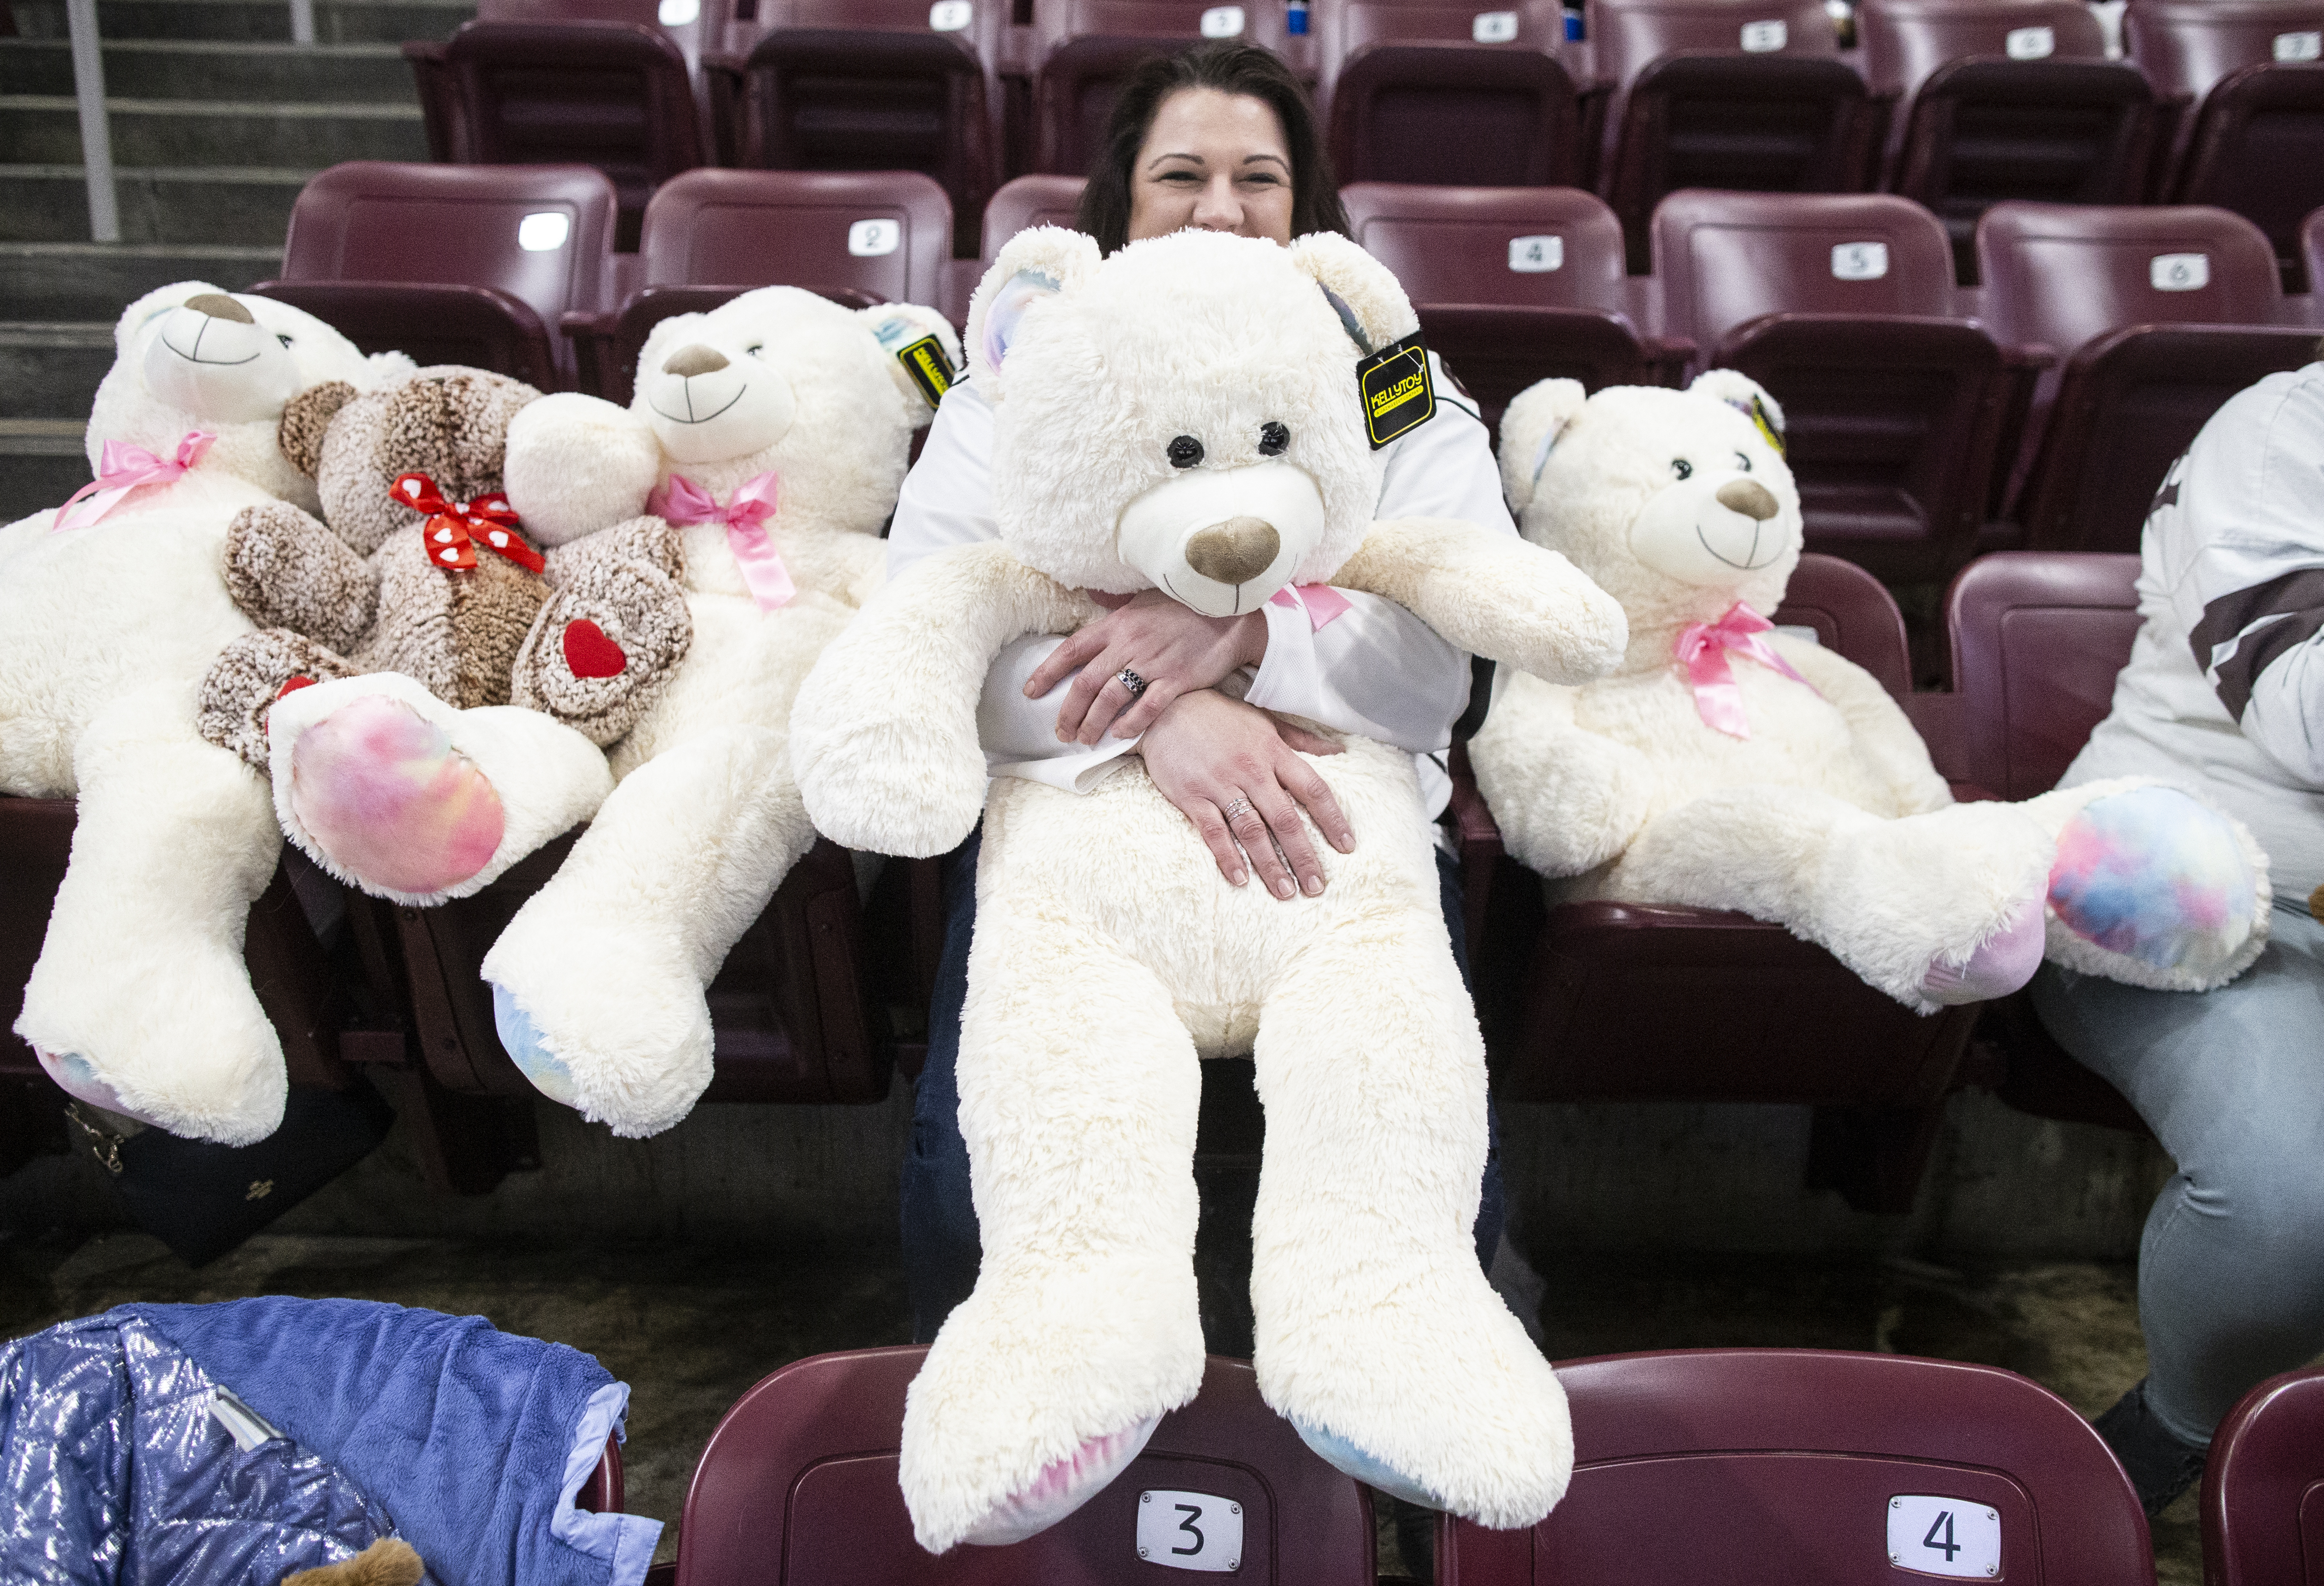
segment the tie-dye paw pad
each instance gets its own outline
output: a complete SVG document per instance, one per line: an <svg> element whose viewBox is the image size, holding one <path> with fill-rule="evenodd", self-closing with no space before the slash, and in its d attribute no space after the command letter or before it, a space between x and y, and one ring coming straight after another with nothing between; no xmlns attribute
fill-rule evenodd
<svg viewBox="0 0 2324 1586"><path fill-rule="evenodd" d="M2209 807L2173 788L2144 787L2095 799L2070 818L2059 834L2048 895L2053 917L2085 942L2152 969L2208 978L2229 964L2253 935L2257 879L2230 822Z"/></svg>

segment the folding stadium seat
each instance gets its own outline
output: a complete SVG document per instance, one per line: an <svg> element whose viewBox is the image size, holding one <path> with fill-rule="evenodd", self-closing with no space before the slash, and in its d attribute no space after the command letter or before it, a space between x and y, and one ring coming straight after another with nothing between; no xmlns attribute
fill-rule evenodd
<svg viewBox="0 0 2324 1586"><path fill-rule="evenodd" d="M2301 226L2299 235L2301 258L2309 285L2310 309L2313 312L2319 299L2316 283L2324 282L2324 207L2320 207L2305 217Z"/></svg>
<svg viewBox="0 0 2324 1586"><path fill-rule="evenodd" d="M1973 280L1973 227L1986 207L2005 198L2088 204L2133 204L2145 198L2152 180L2160 121L2155 93L2136 66L2107 60L2104 36L2089 8L2072 0L1866 0L1861 23L1865 64L1873 88L1899 104L1889 138L1886 188L1928 207L1945 221L1964 281Z"/></svg>
<svg viewBox="0 0 2324 1586"><path fill-rule="evenodd" d="M2315 290L2318 277L2304 272L2296 235L2304 217L2324 204L2324 62L2265 62L2239 69L2218 83L2205 99L2172 193L2175 202L2216 205L2245 216L2267 235L2275 250L2287 290Z"/></svg>
<svg viewBox="0 0 2324 1586"><path fill-rule="evenodd" d="M1019 176L998 189L982 212L980 258L987 263L996 257L1001 247L1019 231L1038 226L1073 226L1087 179L1078 175L1035 175Z"/></svg>
<svg viewBox="0 0 2324 1586"><path fill-rule="evenodd" d="M1309 1452L1289 1424L1264 1406L1249 1363L1211 1357L1196 1401L1163 1419L1142 1454L1098 1496L1048 1531L1009 1547L964 1546L934 1558L915 1543L898 1483L898 1448L907 1388L927 1351L908 1346L825 1355L797 1361L762 1380L728 1411L705 1449L687 1498L675 1575L678 1586L912 1586L976 1582L1091 1586L1152 1579L1154 1569L1231 1573L1283 1586L1372 1586L1375 1555L1369 1492ZM1183 1556L1148 1561L1149 1549Z"/></svg>
<svg viewBox="0 0 2324 1586"><path fill-rule="evenodd" d="M2242 67L2273 60L2317 60L2324 45L2324 5L2315 0L2135 0L2123 10L2122 29L2127 52L2171 103L2173 136L2161 167L2165 178L2175 178L2191 135L2197 106L2219 80ZM2167 180L2156 190L2169 191Z"/></svg>
<svg viewBox="0 0 2324 1586"><path fill-rule="evenodd" d="M1785 409L1791 466L1801 482L1809 547L1857 560L1890 582L1939 581L1971 555L1985 511L2004 412L2033 371L1974 321L1959 318L1945 229L1919 205L1888 195L1755 195L1692 191L1672 195L1655 210L1653 255L1664 298L1665 328L1699 343L1702 365L1737 367L1766 385Z"/></svg>
<svg viewBox="0 0 2324 1586"><path fill-rule="evenodd" d="M2134 551L2153 493L2168 466L2224 400L2267 373L2309 362L2317 333L2277 323L2283 312L2274 258L2267 239L2252 224L2225 210L2199 207L2092 207L2006 203L1987 211L1977 235L1986 319L2005 342L2049 345L2065 357L2062 369L2044 371L2035 387L2018 465L2024 481L2003 513L2023 526L2027 548Z"/></svg>
<svg viewBox="0 0 2324 1586"><path fill-rule="evenodd" d="M1824 950L1741 913L1598 901L1545 907L1540 881L1501 854L1499 831L1464 774L1455 790L1472 961L1479 965L1480 1005L1499 1096L1511 1101L1696 1100L1817 1104L1808 1168L1811 1185L1837 1189L1859 1210L1909 1211L1978 1010L1961 1006L1923 1019L1867 985ZM1849 564L1812 553L1803 557L1774 622L1813 630L1819 642L1864 667L1900 700L1911 686L1904 629L1895 603L1873 576Z"/></svg>
<svg viewBox="0 0 2324 1586"><path fill-rule="evenodd" d="M1140 59L1192 46L1204 39L1240 38L1282 52L1287 41L1282 7L1268 0L1246 0L1245 4L1213 5L1201 0L1031 0L1034 145L1031 171L1083 176L1102 149L1104 129L1121 80Z"/></svg>
<svg viewBox="0 0 2324 1586"><path fill-rule="evenodd" d="M1001 179L1005 134L1003 88L996 71L1009 43L1010 9L1007 0L744 0L727 34L730 52L705 61L714 124L723 143L722 163L791 171L918 171L944 188L960 226L954 251L965 254L975 245L977 216Z"/></svg>
<svg viewBox="0 0 2324 1586"><path fill-rule="evenodd" d="M856 306L882 301L938 303L954 227L944 189L922 173L703 170L676 177L655 192L642 224L635 288L619 308L567 314L562 324L574 339L585 387L620 403L628 401L637 356L653 326L672 314L706 309L749 288L774 284L800 285Z"/></svg>
<svg viewBox="0 0 2324 1586"><path fill-rule="evenodd" d="M1437 1581L1478 1586L1624 1581L1625 1586L1680 1586L1710 1580L1830 1586L1887 1580L2005 1580L2017 1586L2151 1586L2155 1578L2147 1527L2133 1489L2092 1427L2055 1395L2018 1375L1990 1367L1871 1353L1736 1349L1609 1356L1560 1366L1576 1430L1574 1480L1562 1504L1531 1531L1493 1532L1448 1519L1439 1524Z"/></svg>
<svg viewBox="0 0 2324 1586"><path fill-rule="evenodd" d="M1624 224L1634 273L1646 270L1648 217L1665 193L1692 187L1761 191L1848 192L1872 187L1883 122L1858 74L1838 59L1834 26L1819 0L1591 0L1587 17L1599 93L1607 96L1596 182Z"/></svg>
<svg viewBox="0 0 2324 1586"><path fill-rule="evenodd" d="M1603 203L1583 190L1563 188L1457 188L1364 183L1342 189L1354 239L1395 272L1419 311L1425 338L1458 376L1496 432L1502 410L1512 397L1539 378L1578 378L1592 391L1609 384L1663 384L1674 383L1694 348L1638 335L1619 224Z"/></svg>
<svg viewBox="0 0 2324 1586"><path fill-rule="evenodd" d="M2206 1586L2305 1586L2319 1576L2319 1542L2324 1518L2324 1369L2312 1368L2280 1375L2256 1385L2229 1413L2214 1435L2200 1489Z"/></svg>
<svg viewBox="0 0 2324 1586"><path fill-rule="evenodd" d="M1525 0L1514 9L1495 11L1436 0L1336 0L1317 9L1321 100L1329 106L1329 142L1334 171L1342 182L1456 183L1512 186L1576 182L1584 170L1575 85L1555 56L1563 39L1563 12L1554 0Z"/></svg>

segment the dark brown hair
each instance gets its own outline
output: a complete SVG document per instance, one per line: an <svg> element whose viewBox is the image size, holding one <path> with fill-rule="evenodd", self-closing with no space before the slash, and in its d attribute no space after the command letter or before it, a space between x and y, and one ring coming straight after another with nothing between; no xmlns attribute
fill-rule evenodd
<svg viewBox="0 0 2324 1586"><path fill-rule="evenodd" d="M1127 243L1130 217L1133 166L1161 102L1182 88L1208 88L1260 99L1272 106L1282 127L1292 166L1292 235L1321 231L1346 232L1348 225L1326 151L1318 134L1314 113L1299 82L1281 59L1264 48L1237 41L1219 41L1139 62L1123 84L1110 119L1103 150L1084 191L1075 227L1094 238L1109 255Z"/></svg>

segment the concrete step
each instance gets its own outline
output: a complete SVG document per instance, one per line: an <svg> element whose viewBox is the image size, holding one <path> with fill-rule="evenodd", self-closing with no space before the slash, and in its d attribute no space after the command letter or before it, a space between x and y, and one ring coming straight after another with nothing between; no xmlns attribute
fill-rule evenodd
<svg viewBox="0 0 2324 1586"><path fill-rule="evenodd" d="M98 32L105 39L194 39L289 41L290 11L285 0L98 0ZM476 11L474 0L315 0L317 43L397 42L409 39L444 38ZM69 33L64 0L13 0L18 33L32 38L64 38Z"/></svg>
<svg viewBox="0 0 2324 1586"><path fill-rule="evenodd" d="M120 166L320 166L364 159L426 161L428 151L421 114L416 104L333 104L107 98L114 158ZM78 163L81 152L76 102L68 96L0 96L0 143L13 163Z"/></svg>
<svg viewBox="0 0 2324 1586"><path fill-rule="evenodd" d="M394 44L303 45L206 41L106 41L102 53L107 95L120 97L161 99L207 98L300 102L412 104L416 102L413 75ZM0 39L0 95L72 96L74 86L69 41L61 39Z"/></svg>
<svg viewBox="0 0 2324 1586"><path fill-rule="evenodd" d="M231 166L158 168L117 166L116 190L123 240L134 243L198 243L270 246L279 254L293 203L302 184L317 173L313 168L290 169ZM0 165L0 242L87 242L89 235L85 180L78 164Z"/></svg>
<svg viewBox="0 0 2324 1586"><path fill-rule="evenodd" d="M91 475L83 447L86 417L70 420L0 419L0 522L13 522L42 509L60 505Z"/></svg>
<svg viewBox="0 0 2324 1586"><path fill-rule="evenodd" d="M280 246L176 245L154 244L95 244L85 241L69 242L0 242L0 298L9 314L22 320L98 322L109 328L128 304L159 287L184 281L200 281L235 291L280 273Z"/></svg>
<svg viewBox="0 0 2324 1586"><path fill-rule="evenodd" d="M82 322L53 323L0 321L0 419L86 420L97 388L114 360L111 324Z"/></svg>

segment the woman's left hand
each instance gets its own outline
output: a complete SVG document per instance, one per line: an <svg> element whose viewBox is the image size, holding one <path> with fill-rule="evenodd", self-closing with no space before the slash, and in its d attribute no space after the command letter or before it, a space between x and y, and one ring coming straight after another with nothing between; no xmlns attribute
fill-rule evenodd
<svg viewBox="0 0 2324 1586"><path fill-rule="evenodd" d="M1258 666L1265 655L1268 635L1266 617L1258 611L1230 618L1205 617L1156 589L1139 594L1065 640L1033 672L1024 687L1027 696L1038 699L1079 669L1059 711L1057 739L1093 746L1110 728L1117 738L1138 737L1171 704L1185 693L1214 687L1243 666ZM1148 685L1135 698L1118 675L1128 668Z"/></svg>

